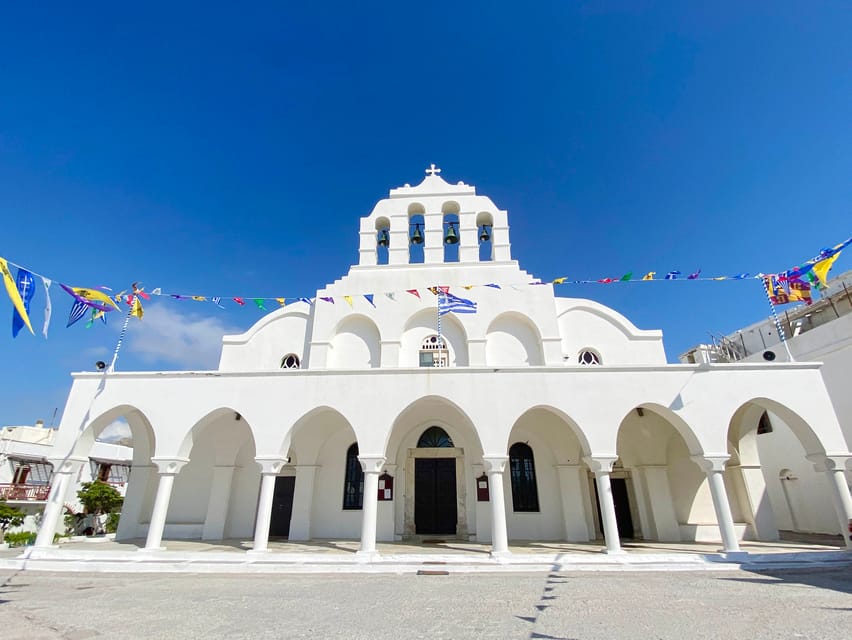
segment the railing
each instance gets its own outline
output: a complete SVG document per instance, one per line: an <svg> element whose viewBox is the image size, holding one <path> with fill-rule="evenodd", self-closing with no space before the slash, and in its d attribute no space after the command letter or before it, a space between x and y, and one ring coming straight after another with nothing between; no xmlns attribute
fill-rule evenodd
<svg viewBox="0 0 852 640"><path fill-rule="evenodd" d="M0 485L0 499L12 501L44 501L48 499L50 489L49 485L2 484Z"/></svg>

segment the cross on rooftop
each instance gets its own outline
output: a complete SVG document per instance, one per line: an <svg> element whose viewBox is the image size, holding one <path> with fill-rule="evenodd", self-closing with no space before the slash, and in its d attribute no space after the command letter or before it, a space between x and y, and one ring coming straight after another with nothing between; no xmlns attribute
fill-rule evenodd
<svg viewBox="0 0 852 640"><path fill-rule="evenodd" d="M436 164L432 163L430 168L426 169L425 172L431 176L433 176L436 174L441 172L441 168L436 168Z"/></svg>

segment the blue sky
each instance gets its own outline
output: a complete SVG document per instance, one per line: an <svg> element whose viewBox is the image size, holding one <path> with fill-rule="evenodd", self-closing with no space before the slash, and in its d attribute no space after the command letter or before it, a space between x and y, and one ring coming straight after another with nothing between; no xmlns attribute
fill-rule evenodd
<svg viewBox="0 0 852 640"><path fill-rule="evenodd" d="M785 269L852 235L849 208L852 187L851 12L841 3L712 3L705 7L635 1L603 3L335 3L238 7L209 3L123 7L110 3L40 3L34 7L6 5L0 16L0 256L70 285L123 287L140 280L146 287L204 295L310 295L357 262L357 223L392 187L419 182L428 163L437 163L450 183L463 179L510 213L514 258L541 279L591 279L674 269L717 275ZM564 286L559 295L593 298L627 315L641 328L663 328L669 360L696 343L764 318L769 310L758 281ZM114 350L120 321L86 330L82 323L64 328L71 298L53 289L54 318L48 341L25 334L0 338L0 424L26 424L62 411L72 371L87 370ZM215 367L220 334L245 330L261 316L256 308L219 310L211 305L161 301L150 304L145 319L132 324L118 363L119 370ZM34 324L41 325L43 297L33 300ZM835 274L852 267L845 254L836 263ZM11 304L3 297L0 310L11 322Z"/></svg>

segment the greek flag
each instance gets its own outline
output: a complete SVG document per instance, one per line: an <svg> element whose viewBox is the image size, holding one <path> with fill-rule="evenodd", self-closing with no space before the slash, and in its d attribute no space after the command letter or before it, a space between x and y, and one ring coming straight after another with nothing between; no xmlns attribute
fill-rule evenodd
<svg viewBox="0 0 852 640"><path fill-rule="evenodd" d="M442 292L439 294L438 307L440 316L450 312L457 313L476 313L477 309L477 304L473 301L461 298L447 292Z"/></svg>

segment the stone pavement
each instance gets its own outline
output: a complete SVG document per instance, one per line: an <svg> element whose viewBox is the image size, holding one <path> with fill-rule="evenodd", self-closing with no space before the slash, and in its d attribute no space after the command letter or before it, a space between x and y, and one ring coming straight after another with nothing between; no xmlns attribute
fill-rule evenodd
<svg viewBox="0 0 852 640"><path fill-rule="evenodd" d="M0 571L0 636L5 640L82 640L98 638L189 640L198 638L259 639L345 639L384 640L406 638L453 639L559 639L610 640L621 638L697 639L746 638L752 640L800 638L826 640L848 638L852 615L852 581L848 567L764 572L592 573L550 572L539 573L420 575L253 575L87 574Z"/></svg>

